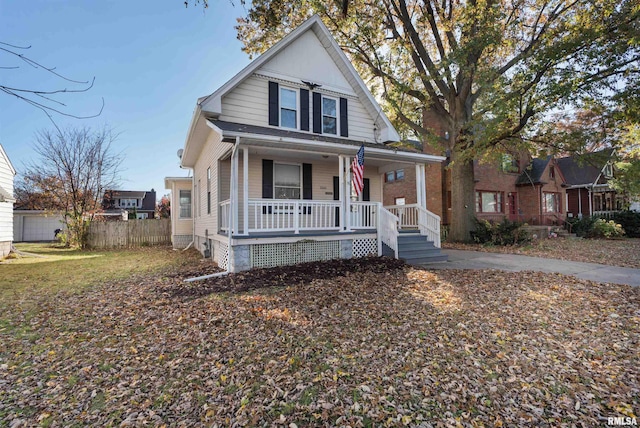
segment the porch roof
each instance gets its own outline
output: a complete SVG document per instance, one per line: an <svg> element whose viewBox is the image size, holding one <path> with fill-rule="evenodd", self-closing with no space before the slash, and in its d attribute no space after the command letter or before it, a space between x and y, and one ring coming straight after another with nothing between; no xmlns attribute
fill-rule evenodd
<svg viewBox="0 0 640 428"><path fill-rule="evenodd" d="M444 161L446 157L424 154L401 148L391 147L384 145L323 135L292 131L282 129L208 119L209 126L221 134L223 139L239 137L252 145L263 145L276 148L292 149L294 144L296 149L335 154L355 154L361 145L365 145L367 156L382 158L394 161L399 161L423 163L436 163Z"/></svg>

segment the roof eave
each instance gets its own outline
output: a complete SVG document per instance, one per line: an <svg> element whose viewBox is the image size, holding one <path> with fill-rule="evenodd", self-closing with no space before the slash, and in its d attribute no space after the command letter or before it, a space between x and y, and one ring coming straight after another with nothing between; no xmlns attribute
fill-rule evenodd
<svg viewBox="0 0 640 428"><path fill-rule="evenodd" d="M296 149L294 150L353 155L358 151L359 147L353 145L328 142L323 142L293 138L282 137L232 131L223 131L223 138L233 138L240 137L241 141L240 144L253 145L263 145L276 148ZM409 161L421 163L439 163L445 161L446 157L420 153L391 150L387 148L376 148L367 146L364 151L367 155L391 160L402 161ZM247 140L251 140L250 144Z"/></svg>

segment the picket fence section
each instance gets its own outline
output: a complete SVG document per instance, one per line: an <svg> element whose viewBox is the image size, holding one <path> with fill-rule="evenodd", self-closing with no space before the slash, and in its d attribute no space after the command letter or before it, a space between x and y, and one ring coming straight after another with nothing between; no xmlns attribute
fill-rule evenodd
<svg viewBox="0 0 640 428"><path fill-rule="evenodd" d="M148 220L139 220L96 222L92 222L89 229L88 240L88 244L90 248L136 247L156 245L167 245L171 244L171 228L170 219L152 219Z"/></svg>

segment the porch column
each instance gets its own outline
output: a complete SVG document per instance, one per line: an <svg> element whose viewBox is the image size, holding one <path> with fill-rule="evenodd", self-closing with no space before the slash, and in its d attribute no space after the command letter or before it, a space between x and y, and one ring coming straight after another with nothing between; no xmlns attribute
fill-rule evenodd
<svg viewBox="0 0 640 428"><path fill-rule="evenodd" d="M589 215L592 216L593 214L593 204L592 195L592 191L590 188L588 191L589 209Z"/></svg>
<svg viewBox="0 0 640 428"><path fill-rule="evenodd" d="M425 164L415 164L416 172L416 188L417 204L427 210L426 195L426 179Z"/></svg>
<svg viewBox="0 0 640 428"><path fill-rule="evenodd" d="M249 179L248 175L249 167L249 152L248 147L244 147L243 150L243 234L248 235L249 209Z"/></svg>
<svg viewBox="0 0 640 428"><path fill-rule="evenodd" d="M578 217L581 218L582 218L583 215L582 210L582 203L581 192L581 188L578 188L578 198L579 212Z"/></svg>
<svg viewBox="0 0 640 428"><path fill-rule="evenodd" d="M351 182L350 163L351 161L349 156L342 157L344 161L345 179L345 216L345 231L351 232Z"/></svg>
<svg viewBox="0 0 640 428"><path fill-rule="evenodd" d="M338 190L339 192L338 199L340 203L339 214L339 230L343 232L345 225L345 214L344 199L345 191L344 193L345 184L344 163L344 159L343 155L338 155L339 167L339 181Z"/></svg>
<svg viewBox="0 0 640 428"><path fill-rule="evenodd" d="M230 224L230 228L233 234L238 234L238 229L239 199L238 172L238 150L237 145L235 149L232 153L231 160L231 191L230 198L231 196L230 217L231 215ZM237 138L236 144L240 141L238 136Z"/></svg>

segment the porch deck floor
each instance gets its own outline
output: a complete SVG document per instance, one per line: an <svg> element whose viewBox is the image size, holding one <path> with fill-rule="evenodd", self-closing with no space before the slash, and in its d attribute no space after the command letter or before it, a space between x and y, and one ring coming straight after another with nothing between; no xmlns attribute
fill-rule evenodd
<svg viewBox="0 0 640 428"><path fill-rule="evenodd" d="M297 234L291 231L284 231L265 232L251 233L247 235L232 235L232 239L244 239L267 238L294 237L308 237L329 236L352 235L366 234L377 233L375 228L370 229L360 229L347 232L335 231L301 231ZM227 237L227 233L219 232L219 235Z"/></svg>

